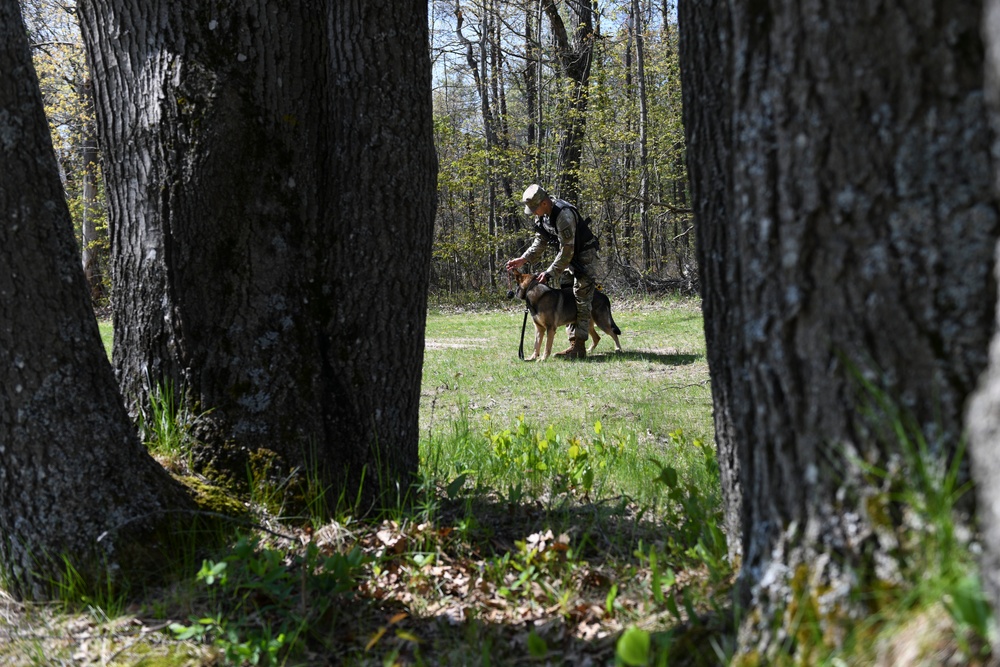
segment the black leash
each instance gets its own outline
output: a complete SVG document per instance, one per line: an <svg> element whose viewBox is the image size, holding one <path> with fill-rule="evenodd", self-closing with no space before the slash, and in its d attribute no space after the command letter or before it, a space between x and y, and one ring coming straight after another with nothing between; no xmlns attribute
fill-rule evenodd
<svg viewBox="0 0 1000 667"><path fill-rule="evenodd" d="M525 308L518 353L519 359L523 361L525 359L523 346L526 327L527 318L530 310L526 298L525 301ZM508 293L508 298L513 298L516 292L512 289ZM509 287L514 287L510 284L511 278L511 274L508 270L507 275ZM529 285L527 289L531 289L537 283L533 281Z"/></svg>
<svg viewBox="0 0 1000 667"><path fill-rule="evenodd" d="M519 349L518 354L520 360L524 361L524 352L523 348L524 336L526 328L526 322L528 315L528 309L526 306L524 313L524 317L521 334Z"/></svg>

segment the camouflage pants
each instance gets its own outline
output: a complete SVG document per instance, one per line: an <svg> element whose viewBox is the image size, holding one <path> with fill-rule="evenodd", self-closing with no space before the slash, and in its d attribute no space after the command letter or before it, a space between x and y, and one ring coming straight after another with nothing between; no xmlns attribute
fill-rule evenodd
<svg viewBox="0 0 1000 667"><path fill-rule="evenodd" d="M597 253L596 248L583 251L577 255L578 263L584 271L577 271L574 267L569 270L573 275L573 291L577 306L577 318L576 323L567 325L567 331L571 340L578 339L586 342L589 336L589 326L592 302L596 285Z"/></svg>

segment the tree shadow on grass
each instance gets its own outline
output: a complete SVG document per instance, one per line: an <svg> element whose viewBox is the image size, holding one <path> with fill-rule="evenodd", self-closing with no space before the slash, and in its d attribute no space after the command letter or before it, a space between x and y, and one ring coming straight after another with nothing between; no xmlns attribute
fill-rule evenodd
<svg viewBox="0 0 1000 667"><path fill-rule="evenodd" d="M616 646L621 630L584 637L577 635L579 626L587 623L570 617L555 617L539 622L526 617L523 623L492 623L475 618L456 625L444 617L409 619L415 634L424 633L431 640L418 646L397 641L395 650L387 645L378 657L384 660L395 655L403 659L397 664L470 665L490 665L500 667L519 667L523 665L598 666L625 664L616 660ZM735 640L735 626L732 613L706 614L691 623L679 623L668 629L650 631L652 650L649 663L634 662L630 664L658 664L653 657L670 646L668 664L674 667L717 667L727 662L716 650L716 646L731 646ZM392 664L373 661L365 664ZM537 654L532 654L532 644Z"/></svg>
<svg viewBox="0 0 1000 667"><path fill-rule="evenodd" d="M324 557L360 548L369 557L369 565L357 574L349 593L321 593L309 569L296 570L288 580L302 582L277 598L280 589L260 582L238 603L226 620L239 636L218 636L214 647L202 643L200 656L186 664L213 665L224 650L235 649L250 628L274 630L289 618L287 599L307 623L293 626L300 649L288 657L288 665L615 665L616 644L623 630L636 625L651 633L653 646L671 646L670 665L695 666L721 664L717 647L732 646L735 632L728 603L731 580L710 582L706 567L688 555L690 534L621 496L595 502L575 500L564 494L512 500L484 490L466 489L450 495L440 488L429 503L404 510L404 516L348 524L335 544L321 539L325 529L289 538L280 551L315 542ZM201 594L183 597L181 607L130 622L115 655L122 663L188 651L192 646L163 631L171 619L182 623L218 612L219 601ZM670 614L663 601L653 601L650 550L657 551L663 596L673 596L680 615ZM678 591L688 586L699 591L689 613ZM293 566L274 561L272 571L280 574ZM676 570L676 584L664 581L669 569ZM286 609L285 616L275 615L274 609Z"/></svg>
<svg viewBox="0 0 1000 667"><path fill-rule="evenodd" d="M452 500L440 499L437 520L443 524L468 526L466 537L484 555L495 555L519 550L516 543L531 535L550 530L557 536L565 533L576 552L576 557L596 565L611 559L624 566L641 564L636 552L640 544L651 545L666 542L676 530L650 512L639 507L627 497L621 496L594 502L571 502L561 498L525 499L510 503L492 492L486 495L472 494Z"/></svg>
<svg viewBox="0 0 1000 667"><path fill-rule="evenodd" d="M577 364L581 361L589 363L620 363L626 361L642 361L677 366L688 365L704 359L704 355L699 354L665 353L653 351L635 350L626 350L620 353L609 351L602 352L598 350L581 360L574 360Z"/></svg>
<svg viewBox="0 0 1000 667"><path fill-rule="evenodd" d="M681 531L623 497L596 502L563 502L562 498L527 499L513 503L492 493L469 493L453 498L439 497L436 509L424 525L433 525L433 537L423 542L424 564L414 563L413 534L408 547L394 554L391 539L378 563L383 575L363 588L364 594L322 629L315 628L308 664L549 665L613 665L618 637L625 628L639 624L653 634L653 646L684 646L683 652L671 651L671 665L717 665L720 661L715 646L731 645L735 631L727 606L729 582L721 585L712 597L723 602L713 613L705 602L695 605L695 617L676 618L652 600L649 552L654 548L660 555L660 576L675 567L684 587L707 575L682 556ZM673 595L682 585L665 584L666 595Z"/></svg>
<svg viewBox="0 0 1000 667"><path fill-rule="evenodd" d="M614 665L617 639L625 628L639 624L653 633L653 645L684 646L683 652L671 651L671 665L717 665L720 661L715 646L731 645L735 632L727 604L729 583L723 584L714 597L723 601L714 613L706 604L696 606L694 617L677 618L652 601L649 550L660 553L660 576L673 567L686 585L705 575L680 555L685 549L678 530L623 497L601 502L563 502L559 499L528 500L512 503L493 494L470 494L450 499L441 497L432 521L438 533L460 538L439 542L432 562L416 568L405 553L381 561L386 588L370 587L354 614L342 617L314 647L319 658L347 664L513 665ZM680 585L667 589L672 596Z"/></svg>
<svg viewBox="0 0 1000 667"><path fill-rule="evenodd" d="M526 612L519 622L495 622L474 613L467 613L465 619L446 614L417 616L408 614L404 605L393 603L385 606L366 605L367 623L338 626L319 641L298 665L418 665L519 667L523 665L598 666L625 664L616 661L616 645L623 629L640 624L629 622L625 614L619 612L614 629L596 629L596 612L570 610L568 614L537 618ZM651 631L652 657L670 646L668 663L674 667L716 667L727 662L717 649L734 645L736 632L733 613L724 609L721 613L709 612L690 622L680 622L664 629Z"/></svg>

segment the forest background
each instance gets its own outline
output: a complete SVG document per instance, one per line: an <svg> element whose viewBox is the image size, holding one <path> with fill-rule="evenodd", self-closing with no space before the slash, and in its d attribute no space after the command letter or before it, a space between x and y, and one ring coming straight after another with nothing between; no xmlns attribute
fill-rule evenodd
<svg viewBox="0 0 1000 667"><path fill-rule="evenodd" d="M574 17L547 16L542 2L496 0L463 2L429 1L435 135L439 164L438 199L431 278L431 299L492 301L506 291L502 263L523 251L531 237L530 222L518 202L525 187L533 181L575 204L592 220L602 245L601 282L620 290L697 292L697 277L692 212L689 205L681 102L675 2L643 0L600 2L598 11L573 26ZM22 4L64 186L95 305L106 303L110 289L108 234L95 132L91 86L73 1L24 0ZM567 135L578 141L579 160L566 147Z"/></svg>

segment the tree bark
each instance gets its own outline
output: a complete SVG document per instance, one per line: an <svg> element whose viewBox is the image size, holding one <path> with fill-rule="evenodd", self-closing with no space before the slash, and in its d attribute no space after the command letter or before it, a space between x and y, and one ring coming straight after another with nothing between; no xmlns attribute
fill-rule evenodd
<svg viewBox="0 0 1000 667"><path fill-rule="evenodd" d="M983 549L980 569L985 591L994 609L1000 609L1000 457L997 450L1000 445L1000 303L998 301L995 318L995 330L989 351L989 364L971 401L967 415L967 425L972 473L976 483L977 517ZM993 155L1000 149L1000 85L1000 1L987 0L984 7L982 32L986 48L984 86L990 122L993 132ZM995 163L992 172L994 194L1000 195L1000 170ZM1000 261L994 267L994 280L1000 280ZM1000 628L1000 616L994 615L994 620Z"/></svg>
<svg viewBox="0 0 1000 667"><path fill-rule="evenodd" d="M729 405L734 383L733 371L728 363L727 351L736 348L739 334L735 307L729 302L738 296L730 293L737 276L737 257L727 224L729 213L732 101L728 93L731 70L729 14L716 3L693 0L679 3L678 11L684 122L687 139L688 169L696 222L697 246L703 317L714 409L715 438L722 486L724 525L731 560L737 565L742 551L742 487L736 437Z"/></svg>
<svg viewBox="0 0 1000 667"><path fill-rule="evenodd" d="M93 82L88 78L79 85L79 94L86 102L87 116L83 121L82 166L80 177L82 182L81 203L81 256L84 273L94 302L102 302L107 296L105 273L107 263L107 238L98 225L101 214L101 208L99 204L97 183L98 155L93 116Z"/></svg>
<svg viewBox="0 0 1000 667"><path fill-rule="evenodd" d="M137 406L160 381L183 387L190 408L204 415L200 436L208 445L197 459L203 469L236 483L243 481L251 452L276 452L282 471L317 478L331 503L344 496L372 502L384 492L405 491L417 466L418 409L429 258L435 202L436 164L432 134L426 3L378 0L288 5L274 0L227 0L208 4L129 0L89 0L80 4L84 37L97 78L97 113L112 225L116 370L124 394Z"/></svg>
<svg viewBox="0 0 1000 667"><path fill-rule="evenodd" d="M648 109L646 87L644 39L645 25L642 16L639 0L632 0L632 23L635 33L636 73L637 93L639 105L638 133L639 183L639 216L643 242L643 270L647 273L651 270L653 262L649 213L649 175L647 135L648 121Z"/></svg>
<svg viewBox="0 0 1000 667"><path fill-rule="evenodd" d="M961 440L963 406L985 362L996 289L990 270L998 228L997 208L990 190L989 136L982 94L983 56L977 3L923 2L841 3L834 7L775 0L748 3L681 1L680 16L728 15L703 27L682 21L684 78L715 89L725 134L719 140L706 139L705 124L716 112L690 112L688 134L698 222L706 247L700 248L713 388L739 468L743 517L741 601L749 606L740 633L740 649L767 658L793 644L794 616L807 608L816 616L817 634L835 642L854 616L868 611L850 592L893 577L891 543L871 508L884 495L859 461L888 470L903 446L886 435L890 427L864 410L871 399L859 386L870 386L914 421L933 452L948 457ZM692 70L721 53L726 63L702 76ZM721 183L705 182L718 164L724 173ZM723 461L734 454L719 445Z"/></svg>
<svg viewBox="0 0 1000 667"><path fill-rule="evenodd" d="M543 9L548 17L555 43L556 56L561 74L566 80L567 99L560 123L562 127L562 136L560 142L556 191L564 200L579 201L579 185L586 125L586 114L588 102L588 88L594 49L593 10L588 0L574 0L567 3L572 29L572 37L554 0L542 0Z"/></svg>
<svg viewBox="0 0 1000 667"><path fill-rule="evenodd" d="M20 598L45 599L55 595L69 563L90 584L104 584L120 575L132 575L164 556L163 511L193 507L182 490L143 449L125 410L101 342L77 249L17 0L0 0L0 266L0 346L7 362L0 366L0 580L7 591Z"/></svg>

